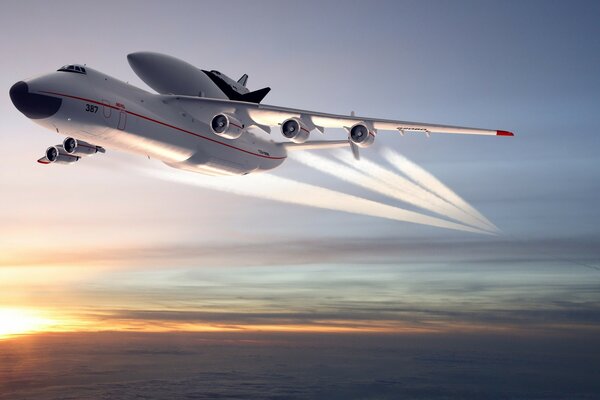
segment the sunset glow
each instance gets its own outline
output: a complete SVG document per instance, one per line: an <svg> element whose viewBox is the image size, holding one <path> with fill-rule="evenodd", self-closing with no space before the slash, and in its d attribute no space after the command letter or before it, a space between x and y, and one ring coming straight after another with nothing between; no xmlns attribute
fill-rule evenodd
<svg viewBox="0 0 600 400"><path fill-rule="evenodd" d="M0 339L10 337L15 335L19 335L45 331L54 325L55 321L49 319L44 317L38 312L34 310L14 308L2 308L0 311Z"/></svg>

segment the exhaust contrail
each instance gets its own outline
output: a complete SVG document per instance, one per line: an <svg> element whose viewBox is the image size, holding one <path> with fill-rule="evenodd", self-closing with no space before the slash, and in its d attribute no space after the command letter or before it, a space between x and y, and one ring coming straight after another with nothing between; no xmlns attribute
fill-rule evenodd
<svg viewBox="0 0 600 400"><path fill-rule="evenodd" d="M392 150L385 148L380 152L395 168L426 189L446 199L453 204L484 223L496 231L500 232L497 227L463 199L440 181L428 172L403 156Z"/></svg>
<svg viewBox="0 0 600 400"><path fill-rule="evenodd" d="M324 188L280 177L266 174L238 177L223 177L219 178L207 177L194 173L179 171L175 172L160 170L151 170L143 169L142 172L161 179L235 194L318 208L327 209L394 220L482 234L491 234L480 229L380 203L370 200Z"/></svg>
<svg viewBox="0 0 600 400"><path fill-rule="evenodd" d="M380 180L366 174L360 169L356 169L308 152L298 152L290 155L296 160L316 170L330 175L356 185L384 195L393 199L402 201L420 208L474 227L485 230L490 230L487 226L481 224L478 220L463 212L454 210L446 210L442 208L447 204L435 196L413 183L388 171L392 175L399 180L403 180L400 186L391 186L386 180ZM364 166L366 161L362 159L360 165ZM416 196L414 192L419 192L420 196ZM373 163L375 167L382 168ZM357 160L352 160L355 164Z"/></svg>
<svg viewBox="0 0 600 400"><path fill-rule="evenodd" d="M396 198L403 201L407 194L413 196L419 207L453 219L469 225L494 232L499 232L498 228L482 221L454 204L432 192L420 186L414 182L387 169L369 160L363 159L358 163L346 152L337 151L333 154L340 160L358 170L362 171L370 177L386 184L394 189Z"/></svg>

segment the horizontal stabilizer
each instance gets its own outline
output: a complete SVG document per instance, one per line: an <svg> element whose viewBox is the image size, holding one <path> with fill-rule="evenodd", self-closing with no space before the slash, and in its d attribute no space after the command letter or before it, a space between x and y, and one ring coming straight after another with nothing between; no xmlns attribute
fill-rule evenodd
<svg viewBox="0 0 600 400"><path fill-rule="evenodd" d="M261 89L244 94L239 96L241 101L255 103L260 103L264 98L270 91L271 90L270 86L265 88Z"/></svg>

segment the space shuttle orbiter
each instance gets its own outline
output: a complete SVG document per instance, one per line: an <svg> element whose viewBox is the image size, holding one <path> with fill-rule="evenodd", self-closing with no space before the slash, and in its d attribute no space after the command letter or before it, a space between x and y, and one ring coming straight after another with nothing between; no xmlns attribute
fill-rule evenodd
<svg viewBox="0 0 600 400"><path fill-rule="evenodd" d="M255 103L260 103L271 89L268 87L251 92L246 86L248 77L246 73L237 81L216 70L203 70L177 58L162 54L151 52L135 52L127 56L130 65L136 74L149 86L160 94L173 95L181 95L214 98Z"/></svg>

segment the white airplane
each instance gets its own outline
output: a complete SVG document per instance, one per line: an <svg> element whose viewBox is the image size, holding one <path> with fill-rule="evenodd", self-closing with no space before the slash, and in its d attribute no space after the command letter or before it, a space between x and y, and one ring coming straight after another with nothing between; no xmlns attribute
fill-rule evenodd
<svg viewBox="0 0 600 400"><path fill-rule="evenodd" d="M271 88L249 91L246 86L248 76L244 75L236 81L217 71L201 70L183 61L170 56L148 52L136 52L128 55L128 60L135 73L158 94L148 92L83 65L67 65L54 72L14 84L10 90L11 100L17 109L36 123L66 137L62 144L50 147L38 162L44 164L58 163L69 164L109 148L156 158L173 167L213 175L237 175L270 170L284 163L288 151L350 146L358 159L358 148L372 145L379 131L438 133L513 136L509 131L481 129L332 114L260 104ZM348 133L348 140L308 140L312 131L324 132L324 128L344 128ZM260 131L270 133L271 127L278 125L287 142L276 142Z"/></svg>

